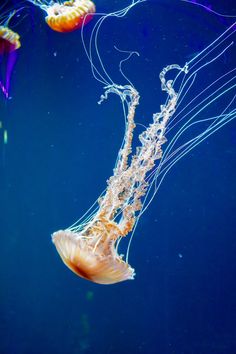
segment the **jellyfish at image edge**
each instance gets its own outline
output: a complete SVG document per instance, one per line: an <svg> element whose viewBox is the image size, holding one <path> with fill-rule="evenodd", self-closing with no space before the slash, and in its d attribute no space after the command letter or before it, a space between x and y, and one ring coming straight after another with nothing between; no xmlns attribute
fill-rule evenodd
<svg viewBox="0 0 236 354"><path fill-rule="evenodd" d="M98 38L101 25L105 21L102 15L94 27L87 45L82 30L82 36L85 52L90 62L94 78L104 85L105 92L101 97L100 104L112 93L119 97L123 108L125 123L125 133L112 175L107 182L107 187L98 199L84 215L69 228L53 233L52 240L64 263L78 276L99 284L111 284L135 278L135 272L129 263L129 252L132 239L139 220L157 193L166 175L178 161L211 135L236 118L236 67L230 68L225 67L225 72L220 71L214 78L208 74L212 67L224 69L224 54L230 55L235 48L232 38L236 31L236 23L233 24L204 49L182 66L175 64L164 67L159 76L162 90L167 94L166 100L160 107L159 112L153 114L152 120L139 136L139 144L135 149L132 143L135 132L135 115L140 97L138 92L129 79L123 74L122 65L126 59L120 63L120 72L127 81L127 85L119 85L114 82L105 67L98 49ZM124 16L131 7L143 1L138 0L132 2L131 6L110 15L119 17ZM125 253L121 241L130 236ZM122 52L127 54L127 59L136 52Z"/></svg>
<svg viewBox="0 0 236 354"><path fill-rule="evenodd" d="M9 15L2 15L0 22L0 59L1 71L5 73L1 75L4 76L0 78L0 87L6 99L10 98L9 97L10 81L11 76L16 60L16 52L21 46L19 34L15 32L9 28L9 23L16 13L16 11L12 11Z"/></svg>
<svg viewBox="0 0 236 354"><path fill-rule="evenodd" d="M91 20L95 11L95 7L94 3L90 0L71 0L62 2L58 2L43 0L26 0L33 4L40 7L48 15L44 18L46 22L51 29L58 32L70 32L78 29Z"/></svg>

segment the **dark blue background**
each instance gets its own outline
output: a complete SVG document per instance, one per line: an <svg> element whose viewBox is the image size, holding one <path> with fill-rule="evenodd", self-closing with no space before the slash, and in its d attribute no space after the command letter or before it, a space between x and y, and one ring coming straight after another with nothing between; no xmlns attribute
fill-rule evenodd
<svg viewBox="0 0 236 354"><path fill-rule="evenodd" d="M137 272L136 280L109 286L96 285L78 278L63 265L51 241L51 234L56 230L67 227L82 215L105 187L113 167L123 134L123 118L119 101L116 96L98 107L97 102L103 91L101 85L93 79L81 42L80 31L68 34L61 34L51 31L44 22L44 13L28 5L23 13L27 16L14 27L21 35L22 45L11 81L12 100L5 102L2 95L0 103L1 120L8 130L9 140L7 145L0 145L0 232L1 246L0 269L0 354L11 354L143 353L178 354L236 354L236 304L235 300L236 252L235 230L236 226L236 126L234 120L203 143L177 164L166 178L158 194L140 221L131 247L130 262ZM232 22L213 15L196 6L178 1L151 1L138 5L122 20L109 20L102 30L99 45L105 65L116 82L121 79L117 65L120 59L112 48L114 44L124 50L137 50L141 57L133 57L125 67L125 72L140 92L141 98L136 120L147 124L165 98L160 90L158 74L165 65L173 63L183 64L213 40ZM130 2L97 0L97 11L113 11ZM215 11L236 15L236 8L228 0L223 6L222 1L211 0ZM232 68L235 62L235 48L224 59ZM221 67L213 64L206 73L213 76L221 73ZM86 28L87 39L92 28L91 22Z"/></svg>

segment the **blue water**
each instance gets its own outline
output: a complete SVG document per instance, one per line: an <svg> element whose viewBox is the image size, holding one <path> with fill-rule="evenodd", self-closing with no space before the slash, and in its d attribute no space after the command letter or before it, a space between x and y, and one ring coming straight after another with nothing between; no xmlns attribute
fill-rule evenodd
<svg viewBox="0 0 236 354"><path fill-rule="evenodd" d="M44 23L44 13L30 6L24 10L25 17L14 27L21 35L22 44L11 80L11 100L7 102L0 96L1 119L8 131L8 143L0 145L0 226L1 246L0 269L0 354L76 354L80 353L123 354L236 354L236 282L236 241L235 237L236 223L236 122L232 121L185 157L169 173L154 200L139 222L130 252L130 263L136 270L136 280L108 286L96 285L77 277L63 265L51 241L51 233L70 225L83 214L103 190L112 171L123 134L123 117L118 97L112 97L101 106L96 104L104 89L93 77L81 42L80 31L68 34L55 33ZM141 98L137 113L137 121L143 124L150 122L152 113L157 111L165 96L161 93L158 74L165 65L175 63L182 65L218 36L232 21L215 16L196 6L178 1L156 0L137 5L123 20L109 19L100 32L99 46L105 65L116 82L124 83L118 70L119 56L113 47L138 51L141 55L132 58L125 67L125 73L140 92ZM234 1L211 0L213 8L222 13L236 14ZM114 11L130 1L97 1L97 11ZM235 66L235 46L224 58L220 65ZM214 63L205 74L213 77L223 69ZM87 39L92 29L92 22L86 26L85 35Z"/></svg>

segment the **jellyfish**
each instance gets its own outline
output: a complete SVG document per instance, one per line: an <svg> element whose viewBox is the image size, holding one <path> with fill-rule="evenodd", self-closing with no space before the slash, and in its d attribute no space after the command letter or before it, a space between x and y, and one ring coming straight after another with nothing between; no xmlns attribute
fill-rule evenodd
<svg viewBox="0 0 236 354"><path fill-rule="evenodd" d="M8 14L4 14L0 20L0 60L2 71L6 72L5 73L5 79L1 78L0 81L0 87L6 99L10 99L9 98L10 78L16 61L16 52L21 46L19 34L15 32L9 28L9 21L13 18L17 11L13 11ZM4 68L5 66L5 70L3 70Z"/></svg>
<svg viewBox="0 0 236 354"><path fill-rule="evenodd" d="M78 29L91 20L93 15L95 12L95 7L94 3L90 0L72 0L61 2L50 1L44 0L27 0L35 5L39 7L46 12L47 16L45 18L46 22L51 29L58 32L70 32Z"/></svg>
<svg viewBox="0 0 236 354"><path fill-rule="evenodd" d="M107 187L87 212L77 221L68 228L53 233L52 240L62 260L68 268L80 277L99 284L112 284L133 279L135 275L135 270L129 263L129 252L134 233L139 220L157 193L165 177L177 162L208 137L225 125L236 118L235 92L236 84L236 67L220 74L207 82L204 88L197 91L198 85L213 63L220 65L226 52L230 54L235 49L232 38L236 30L236 22L230 26L212 42L190 60L182 65L172 64L165 66L159 75L161 89L166 95L166 99L150 120L149 124L138 136L139 143L135 148L133 138L136 132L136 124L135 117L140 98L138 91L124 73L122 67L123 60L120 65L120 71L126 81L125 85L114 82L103 62L98 47L99 30L105 19L102 14L93 31L87 45L82 33L85 52L90 62L94 78L103 84L105 90L99 102L101 104L112 94L117 95L123 108L125 123L125 135L114 167L113 174L107 181ZM124 16L132 7L141 2L137 0L124 9L111 14L118 17ZM122 240L130 238L124 255L120 252ZM127 59L135 53L127 52Z"/></svg>

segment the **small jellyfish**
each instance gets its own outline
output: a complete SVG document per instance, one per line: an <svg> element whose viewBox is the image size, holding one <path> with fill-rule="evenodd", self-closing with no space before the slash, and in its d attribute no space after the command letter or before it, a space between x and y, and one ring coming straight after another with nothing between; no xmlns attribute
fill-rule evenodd
<svg viewBox="0 0 236 354"><path fill-rule="evenodd" d="M39 7L46 12L47 16L46 15L45 20L49 27L55 31L60 32L70 32L78 29L91 20L93 15L95 12L95 7L94 3L90 0L71 0L62 2L53 2L45 0L27 0L35 5Z"/></svg>
<svg viewBox="0 0 236 354"><path fill-rule="evenodd" d="M16 11L12 11L9 15L3 15L0 19L0 62L2 74L0 80L0 87L6 99L10 99L9 98L10 78L16 61L16 50L20 48L21 45L20 40L20 35L9 28L9 23L10 21L16 13ZM4 70L4 75L3 73Z"/></svg>

